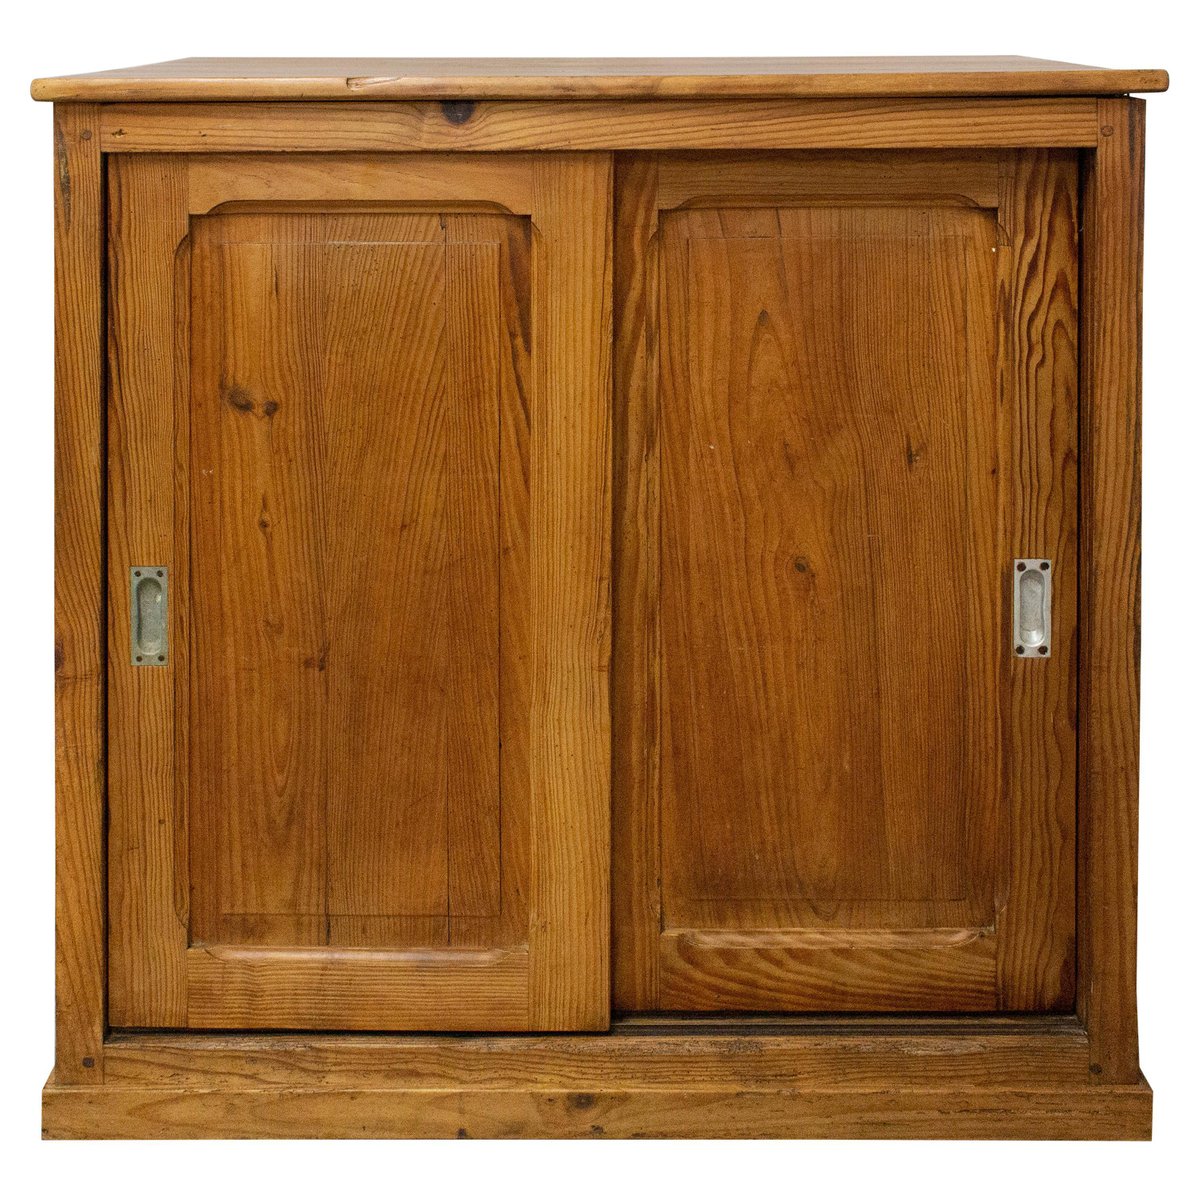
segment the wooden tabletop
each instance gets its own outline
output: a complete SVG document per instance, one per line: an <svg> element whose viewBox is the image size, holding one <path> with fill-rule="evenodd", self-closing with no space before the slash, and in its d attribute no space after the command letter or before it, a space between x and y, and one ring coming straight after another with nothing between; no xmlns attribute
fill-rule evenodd
<svg viewBox="0 0 1200 1200"><path fill-rule="evenodd" d="M1040 96L1101 95L1163 91L1169 86L1166 71L1147 69L1114 70L1019 56L970 57L497 59L373 58L192 58L87 74L36 79L31 90L37 100L110 102L392 99L478 100L499 99L894 97L1018 95Z"/></svg>

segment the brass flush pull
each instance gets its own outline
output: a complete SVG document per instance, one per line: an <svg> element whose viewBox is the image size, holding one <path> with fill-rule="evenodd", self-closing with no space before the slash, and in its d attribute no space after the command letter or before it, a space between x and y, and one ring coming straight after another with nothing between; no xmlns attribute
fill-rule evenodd
<svg viewBox="0 0 1200 1200"><path fill-rule="evenodd" d="M131 664L137 666L163 666L167 664L168 646L167 605L168 587L168 572L166 566L139 566L130 568L131 659Z"/></svg>
<svg viewBox="0 0 1200 1200"><path fill-rule="evenodd" d="M1052 611L1051 606L1051 560L1035 558L1014 559L1013 568L1013 638L1015 655L1025 657L1049 657L1051 648Z"/></svg>

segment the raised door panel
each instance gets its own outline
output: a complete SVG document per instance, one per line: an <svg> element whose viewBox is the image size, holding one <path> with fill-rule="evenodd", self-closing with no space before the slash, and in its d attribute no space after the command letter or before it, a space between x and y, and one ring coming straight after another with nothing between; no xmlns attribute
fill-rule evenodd
<svg viewBox="0 0 1200 1200"><path fill-rule="evenodd" d="M517 655L501 663L503 648L527 642L528 607L518 593L501 603L499 534L503 508L516 534L509 559L527 560L528 496L521 454L500 454L502 408L513 426L529 365L520 330L529 323L511 281L527 275L527 228L520 218L387 214L369 216L223 215L198 222L193 235L190 467L191 712L188 796L195 811L190 861L192 937L202 944L395 946L520 944L528 900L516 889L501 913L501 841L515 882L527 857L528 814L517 789L501 804L500 744L516 775L527 774L528 668ZM512 726L500 726L501 690L517 692L506 707Z"/></svg>
<svg viewBox="0 0 1200 1200"><path fill-rule="evenodd" d="M117 158L111 170L113 298L110 546L113 836L110 845L110 1009L115 1026L470 1029L594 1028L607 1022L606 864L591 860L567 875L556 863L563 844L607 843L605 696L606 595L581 587L570 563L604 574L603 487L567 529L558 491L605 475L607 165L602 159L300 158L291 161ZM126 574L135 562L169 569L170 652L160 665L130 662ZM564 734L574 739L573 779L538 747ZM568 296L577 320L550 324ZM174 395L174 409L151 408L150 396ZM547 359L557 361L561 384L547 386ZM555 605L568 624L545 625Z"/></svg>
<svg viewBox="0 0 1200 1200"><path fill-rule="evenodd" d="M615 772L616 1005L620 1008L804 1010L954 1010L1065 1006L1072 997L1073 610L1069 594L1055 609L1055 657L1014 666L1008 628L1013 556L1054 556L1057 584L1074 587L1074 160L1069 156L794 155L755 160L627 159L618 196L619 376L629 407L618 406L617 654Z"/></svg>

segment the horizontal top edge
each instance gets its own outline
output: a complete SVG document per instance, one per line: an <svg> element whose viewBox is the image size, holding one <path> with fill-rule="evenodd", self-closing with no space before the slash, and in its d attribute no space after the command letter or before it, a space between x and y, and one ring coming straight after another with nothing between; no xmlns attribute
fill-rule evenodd
<svg viewBox="0 0 1200 1200"><path fill-rule="evenodd" d="M1108 95L1167 90L1167 72L1153 69L1115 70L1019 56L930 57L501 59L395 58L192 58L99 72L34 79L31 89L34 99L63 102L135 102L419 99L432 100L797 98Z"/></svg>

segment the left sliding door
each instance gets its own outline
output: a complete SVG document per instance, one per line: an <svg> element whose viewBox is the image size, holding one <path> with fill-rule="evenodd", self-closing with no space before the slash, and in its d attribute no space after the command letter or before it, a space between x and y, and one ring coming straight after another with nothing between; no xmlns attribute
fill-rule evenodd
<svg viewBox="0 0 1200 1200"><path fill-rule="evenodd" d="M609 161L602 155L286 155L117 155L109 163L108 613L110 1025L143 1027L426 1030L598 1029L608 1024L607 460Z"/></svg>

